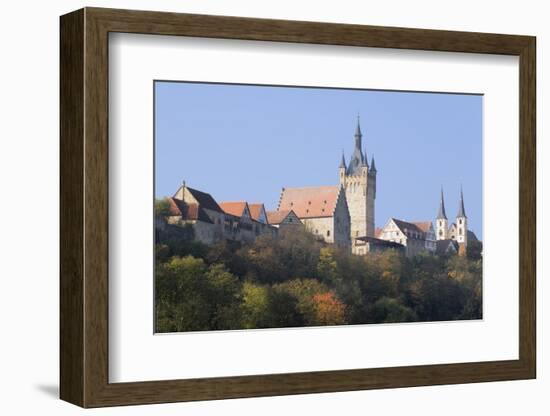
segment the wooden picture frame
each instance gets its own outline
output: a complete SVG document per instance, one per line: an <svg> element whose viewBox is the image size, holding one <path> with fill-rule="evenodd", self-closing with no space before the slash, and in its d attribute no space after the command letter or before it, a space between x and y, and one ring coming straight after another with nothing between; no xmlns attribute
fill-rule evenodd
<svg viewBox="0 0 550 416"><path fill-rule="evenodd" d="M536 42L534 37L524 36L336 24L92 8L86 8L62 16L60 21L61 39L60 61L61 71L60 112L61 158L60 335L60 395L62 399L83 407L93 407L327 392L536 378L536 273L536 223L535 62ZM520 183L519 352L518 360L314 372L124 383L108 383L108 123L108 36L109 32L116 32L337 45L510 55L518 56L520 69L520 147Z"/></svg>

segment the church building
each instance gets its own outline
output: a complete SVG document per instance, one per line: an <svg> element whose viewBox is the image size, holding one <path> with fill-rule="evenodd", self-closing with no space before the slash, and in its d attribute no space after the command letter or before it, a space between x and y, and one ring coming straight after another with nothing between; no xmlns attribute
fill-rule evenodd
<svg viewBox="0 0 550 416"><path fill-rule="evenodd" d="M469 242L472 241L478 241L477 237L472 231L468 229L468 219L466 215L462 187L461 189L458 210L455 222L449 225L445 210L445 205L444 200L443 189L441 189L441 196L438 214L436 218L436 237L438 241L445 240L455 241L458 245L460 254L464 253Z"/></svg>

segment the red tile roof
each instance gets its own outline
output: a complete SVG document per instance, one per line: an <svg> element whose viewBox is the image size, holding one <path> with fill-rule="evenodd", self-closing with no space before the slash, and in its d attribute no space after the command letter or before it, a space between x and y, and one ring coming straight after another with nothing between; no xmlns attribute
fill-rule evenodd
<svg viewBox="0 0 550 416"><path fill-rule="evenodd" d="M429 232L431 225L432 227L432 222L430 221L423 221L421 222L412 222L412 224L416 225L419 229L425 233Z"/></svg>
<svg viewBox="0 0 550 416"><path fill-rule="evenodd" d="M212 223L210 218L198 204L188 204L178 199L174 198L168 198L170 215L175 216L181 216L183 220L197 220L205 222Z"/></svg>
<svg viewBox="0 0 550 416"><path fill-rule="evenodd" d="M247 202L245 201L237 201L235 202L223 202L219 203L219 205L224 212L235 216L240 217L242 216L247 206Z"/></svg>
<svg viewBox="0 0 550 416"><path fill-rule="evenodd" d="M374 236L375 238L379 238L382 232L382 228L375 228Z"/></svg>
<svg viewBox="0 0 550 416"><path fill-rule="evenodd" d="M262 203L256 203L252 204L249 204L249 208L252 219L259 221L259 219L263 208L265 211L264 204Z"/></svg>
<svg viewBox="0 0 550 416"><path fill-rule="evenodd" d="M299 218L332 217L335 210L340 189L338 186L321 186L319 187L297 188L283 188L278 208L278 210L293 210Z"/></svg>
<svg viewBox="0 0 550 416"><path fill-rule="evenodd" d="M266 213L268 222L268 224L272 225L276 225L281 224L284 220L292 211L293 210L279 210L277 211L269 211Z"/></svg>

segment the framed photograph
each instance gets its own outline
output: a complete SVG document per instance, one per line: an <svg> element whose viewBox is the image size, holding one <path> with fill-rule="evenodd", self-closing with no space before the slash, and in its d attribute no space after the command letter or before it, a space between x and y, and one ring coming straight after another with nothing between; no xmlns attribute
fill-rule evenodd
<svg viewBox="0 0 550 416"><path fill-rule="evenodd" d="M536 378L535 287L536 210L535 173L535 37L91 8L61 16L61 352L61 399L85 407L92 407L526 379Z"/></svg>

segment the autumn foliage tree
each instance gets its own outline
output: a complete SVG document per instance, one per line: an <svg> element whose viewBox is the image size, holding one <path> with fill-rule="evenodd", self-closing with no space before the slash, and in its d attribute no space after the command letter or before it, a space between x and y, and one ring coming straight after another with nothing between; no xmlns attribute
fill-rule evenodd
<svg viewBox="0 0 550 416"><path fill-rule="evenodd" d="M283 233L276 239L260 237L252 244L221 242L207 246L196 241L167 239L156 245L155 295L156 299L156 331L163 332L216 330L377 323L478 319L482 318L482 264L480 247L470 250L466 256L441 256L422 254L409 259L393 250L358 257L334 246L321 243L306 231L298 230L290 233ZM158 208L161 213L163 208L160 203Z"/></svg>
<svg viewBox="0 0 550 416"><path fill-rule="evenodd" d="M314 295L312 300L314 305L316 323L319 325L340 325L345 323L345 305L339 300L338 300L332 291L327 292Z"/></svg>

